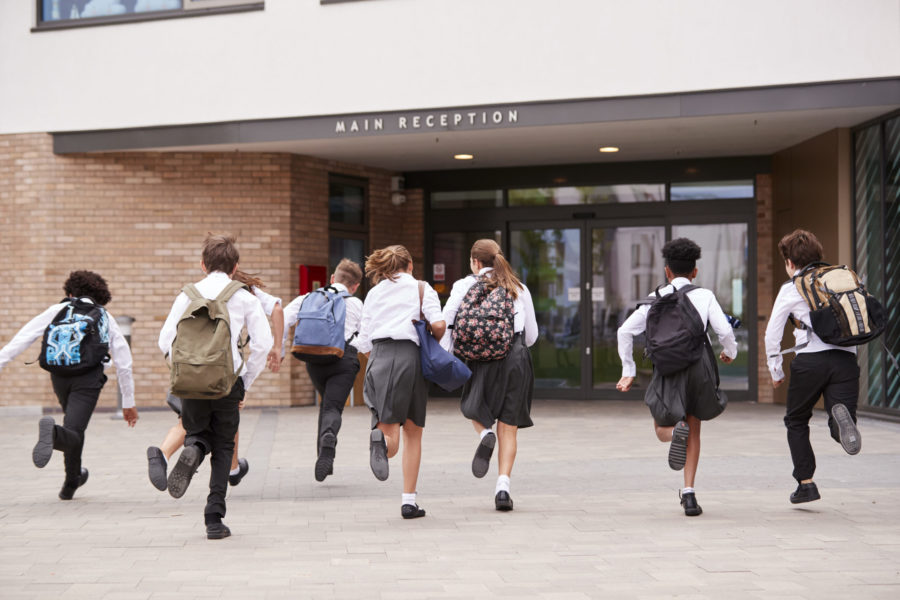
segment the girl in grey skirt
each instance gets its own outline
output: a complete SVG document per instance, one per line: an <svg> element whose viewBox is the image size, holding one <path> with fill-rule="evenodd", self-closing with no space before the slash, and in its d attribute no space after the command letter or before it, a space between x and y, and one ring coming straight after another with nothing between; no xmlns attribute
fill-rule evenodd
<svg viewBox="0 0 900 600"><path fill-rule="evenodd" d="M366 274L375 285L368 293L364 303L359 335L359 351L369 355L364 384L364 399L372 414L372 430L370 434L370 465L376 478L382 481L388 479L389 469L388 459L398 453L402 427L403 447L403 489L401 511L403 518L423 517L426 513L416 503L416 487L421 456L421 443L426 411L427 387L421 368L418 337L412 322L422 314L431 324L433 334L439 341L446 329L436 292L423 281L424 293L420 304L419 283L412 275L413 261L407 249L399 244L374 251L366 260Z"/></svg>
<svg viewBox="0 0 900 600"><path fill-rule="evenodd" d="M455 282L443 312L445 321L452 325L470 290L477 284L483 285L487 293L499 287L503 288L511 304L514 335L508 354L496 360L466 360L473 374L463 388L461 406L464 416L470 419L480 438L472 464L472 472L477 477L483 477L487 472L495 444L499 441L498 465L499 474L495 489L495 509L503 511L513 510L513 502L510 496L510 477L517 450L517 430L534 425L530 417L534 381L532 361L528 347L537 342L538 330L531 294L526 286L519 280L502 254L499 245L492 239L482 239L475 242L470 253L470 267L473 274ZM442 345L450 351L452 342L447 335ZM492 430L494 421L498 422L496 435ZM509 309L497 306L492 309L501 311Z"/></svg>

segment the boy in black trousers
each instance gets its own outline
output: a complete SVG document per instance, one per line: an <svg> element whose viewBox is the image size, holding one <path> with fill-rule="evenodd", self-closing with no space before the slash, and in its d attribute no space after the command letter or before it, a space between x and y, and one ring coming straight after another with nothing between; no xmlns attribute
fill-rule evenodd
<svg viewBox="0 0 900 600"><path fill-rule="evenodd" d="M350 259L344 258L336 267L330 281L333 288L352 296L345 298L346 311L344 329L345 347L343 357L336 362L329 364L307 364L307 371L321 399L319 413L317 439L317 460L315 466L315 479L320 482L333 473L333 467L337 438L342 422L342 412L360 367L356 343L361 320L363 305L362 301L353 296L359 287L362 279L362 268ZM302 302L307 295L296 297L284 310L285 322L292 325L296 323ZM292 340L288 339L291 327L285 329L285 337L282 348L291 348Z"/></svg>
<svg viewBox="0 0 900 600"><path fill-rule="evenodd" d="M208 539L221 539L230 535L230 529L221 522L226 513L225 497L234 446L234 438L239 426L239 405L248 389L265 366L267 355L273 344L273 338L262 306L257 298L242 286L227 299L226 304L230 326L230 340L233 365L229 365L238 376L229 394L215 399L184 397L182 405L182 423L186 433L183 451L168 478L167 486L171 495L177 499L183 495L205 455L211 454L210 490L204 514ZM239 256L234 236L209 234L203 245L201 268L208 276L194 285L194 292L207 299L216 299L229 285L238 266ZM171 354L176 335L181 333L180 321L186 310L196 302L183 292L177 296L159 337L159 347L167 356ZM239 344L242 328L246 325L249 336L250 355L244 365Z"/></svg>
<svg viewBox="0 0 900 600"><path fill-rule="evenodd" d="M782 238L777 246L784 260L786 272L792 279L784 284L777 295L765 333L765 342L768 366L775 389L783 384L785 377L782 367L781 341L784 328L789 316L806 325L808 329L795 328L794 335L798 345L793 350L797 353L790 366L791 378L787 397L785 422L788 442L794 467L793 474L799 485L790 496L791 504L803 503L821 499L813 477L816 466L815 456L809 438L809 424L814 405L823 396L831 435L852 456L861 450L861 437L856 425L856 414L859 392L859 371L855 346L843 347L826 343L811 329L809 306L794 285L793 279L808 265L823 260L823 248L815 235L808 231L798 229Z"/></svg>
<svg viewBox="0 0 900 600"><path fill-rule="evenodd" d="M102 307L112 299L106 281L99 275L90 271L73 271L64 284L66 299L50 307L27 323L0 352L0 369L45 334L51 324L64 322L50 336L40 363L51 372L52 386L64 413L63 426L57 425L51 416L40 418L38 441L33 450L33 462L39 469L47 465L54 449L62 451L65 457L65 481L58 497L63 500L71 500L77 488L85 484L88 478L88 470L80 466L85 432L107 378L104 372L106 350L110 353L117 370L117 378L122 397L123 416L127 424L133 428L139 416L134 401L134 387L132 375L132 358L129 347L116 322ZM76 368L75 364L99 352L97 364L88 363ZM99 351L89 351L82 343L98 344ZM78 325L85 322L93 323L87 328ZM73 373L65 373L66 367L72 367ZM93 313L99 322L94 323Z"/></svg>

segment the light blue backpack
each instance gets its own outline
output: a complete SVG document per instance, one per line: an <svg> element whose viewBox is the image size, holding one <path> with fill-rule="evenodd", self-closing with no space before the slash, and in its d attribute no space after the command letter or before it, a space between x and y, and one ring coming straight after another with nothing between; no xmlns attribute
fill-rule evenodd
<svg viewBox="0 0 900 600"><path fill-rule="evenodd" d="M341 292L330 286L315 290L308 294L301 304L295 328L291 353L299 360L312 364L328 364L336 362L343 356L346 342L344 336L346 311L345 298L351 295L345 292Z"/></svg>

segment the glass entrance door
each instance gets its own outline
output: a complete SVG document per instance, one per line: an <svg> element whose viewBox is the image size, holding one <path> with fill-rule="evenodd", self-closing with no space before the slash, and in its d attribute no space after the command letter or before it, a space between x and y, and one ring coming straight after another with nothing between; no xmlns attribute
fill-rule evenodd
<svg viewBox="0 0 900 600"><path fill-rule="evenodd" d="M536 386L547 397L622 399L641 397L650 379L652 364L643 355L644 339L635 339L633 355L637 368L635 392L625 395L615 392L615 385L621 376L622 366L618 353L617 330L642 300L658 286L666 282L661 250L667 238L665 224L615 226L600 221L512 224L509 238L510 261L530 290L533 298L539 330L538 342L532 347ZM695 284L713 290L725 312L745 321L748 304L748 232L746 223L672 225L668 238L691 237L703 248ZM748 352L754 350L749 342L753 332L743 328L736 330L740 357L730 366L719 364L722 388L729 390L749 390ZM712 334L712 343L718 354L718 339Z"/></svg>

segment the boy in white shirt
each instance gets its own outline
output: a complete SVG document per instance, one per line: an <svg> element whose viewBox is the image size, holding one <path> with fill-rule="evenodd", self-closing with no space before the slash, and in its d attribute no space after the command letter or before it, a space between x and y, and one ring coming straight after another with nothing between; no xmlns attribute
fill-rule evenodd
<svg viewBox="0 0 900 600"><path fill-rule="evenodd" d="M247 391L265 366L267 356L273 344L273 338L263 309L258 299L246 289L237 290L226 303L230 323L231 349L234 371L241 368L242 358L238 344L242 328L246 325L249 336L250 355L231 390L226 396L216 399L183 398L182 422L187 434L182 452L167 481L170 494L177 498L182 496L205 455L211 454L210 491L204 513L208 539L221 539L230 535L230 529L221 522L226 513L225 497L234 446L234 438L239 426L239 405ZM208 276L195 284L197 292L205 298L214 300L231 282L240 260L233 236L209 234L203 245L201 268ZM175 340L179 321L191 302L183 291L176 298L160 334L158 344L161 351L168 356Z"/></svg>
<svg viewBox="0 0 900 600"><path fill-rule="evenodd" d="M703 513L696 500L694 485L700 450L700 421L712 419L724 410L725 397L718 389L718 376L712 351L705 338L706 350L699 359L682 371L663 377L655 367L645 399L653 414L656 434L660 442L670 442L669 465L675 470L684 469L684 487L680 492L680 501L686 516L697 516ZM698 273L696 262L701 256L701 248L690 239L679 238L666 243L662 250L668 284L659 290L660 295L667 295L690 284ZM705 333L708 324L712 326L724 348L718 357L727 365L737 356L737 345L733 330L713 293L705 288L696 288L685 293L699 315ZM628 317L618 331L618 351L623 364L622 376L616 388L623 392L630 390L637 372L632 353L633 337L645 332L650 305L644 304Z"/></svg>
<svg viewBox="0 0 900 600"><path fill-rule="evenodd" d="M351 295L344 299L346 309L344 327L344 355L333 364L306 364L307 371L320 397L317 437L317 460L315 466L315 479L320 482L333 473L337 436L342 424L342 412L360 367L357 344L363 307L362 301L354 296L362 281L362 270L358 264L346 257L340 261L330 279L330 286L340 293ZM297 321L300 308L307 294L294 298L285 308L285 321L293 326ZM285 332L282 347L289 348L293 342L287 338L292 328L288 327Z"/></svg>
<svg viewBox="0 0 900 600"><path fill-rule="evenodd" d="M86 429L107 378L104 372L105 360L79 374L69 375L50 372L53 387L64 413L63 426L57 425L51 416L42 417L39 423L39 439L33 450L34 465L42 469L49 461L54 449L64 452L66 478L58 497L63 500L71 500L77 488L85 484L88 478L88 470L80 466ZM90 271L73 271L63 285L67 298L44 311L26 324L0 352L0 371L9 362L44 334L48 327L62 311L71 310L76 302L103 307L110 301L111 297L106 281L99 275ZM102 308L100 323L96 324L100 342L107 344L116 368L118 384L122 395L123 418L132 428L136 423L138 416L134 400L134 386L132 374L132 358L129 347L116 321Z"/></svg>
<svg viewBox="0 0 900 600"><path fill-rule="evenodd" d="M785 377L780 347L783 331L789 316L807 325L808 329L795 328L794 335L798 344L793 350L797 353L791 364L791 381L789 386L784 421L794 469L793 474L799 485L790 497L791 503L797 504L821 499L813 477L816 466L815 456L809 438L809 423L815 403L823 396L831 435L852 456L861 450L861 437L856 425L856 414L859 392L859 367L857 363L855 346L842 347L824 343L811 328L809 307L796 288L792 280L808 265L823 260L823 247L812 232L798 229L782 238L777 246L785 261L785 271L793 279L782 286L776 298L765 333L765 342L768 368L775 388L783 384Z"/></svg>

